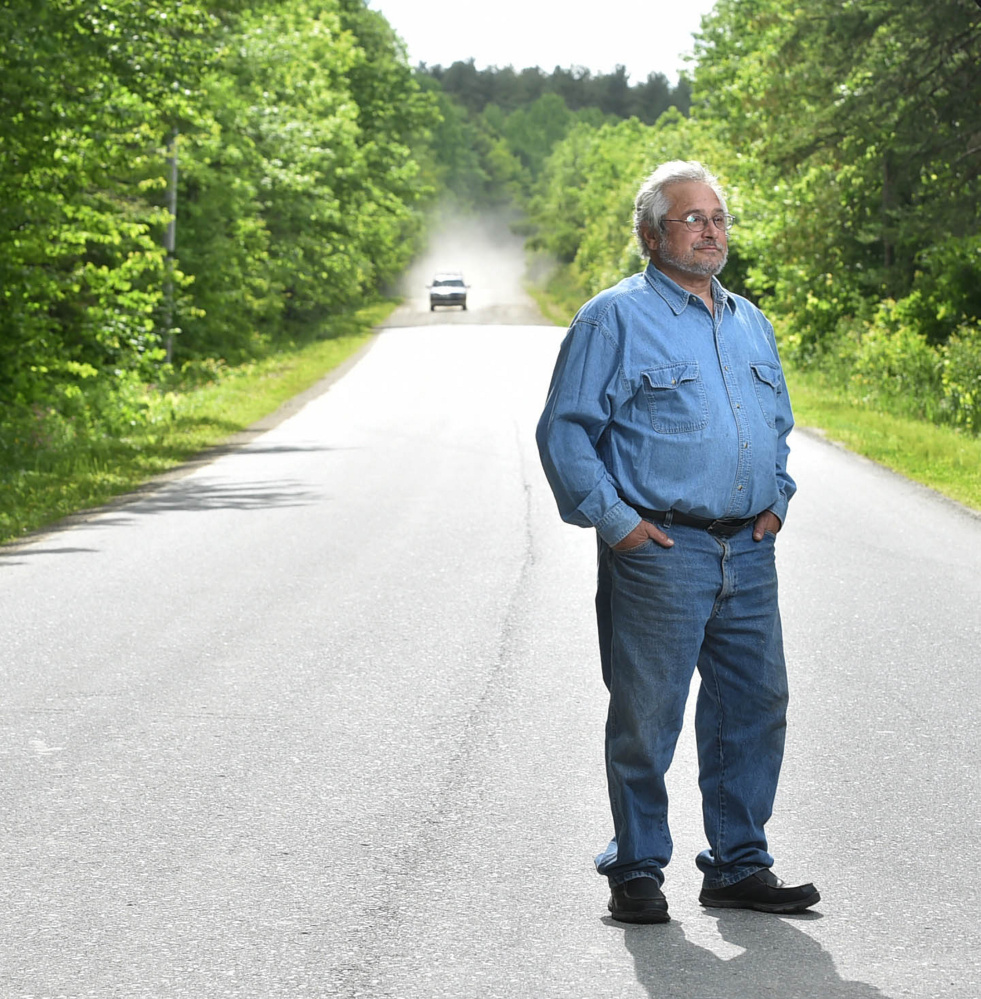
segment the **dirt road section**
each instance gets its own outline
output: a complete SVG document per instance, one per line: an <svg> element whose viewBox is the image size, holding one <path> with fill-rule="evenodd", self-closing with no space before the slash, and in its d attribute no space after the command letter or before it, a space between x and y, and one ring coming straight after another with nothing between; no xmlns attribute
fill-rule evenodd
<svg viewBox="0 0 981 999"><path fill-rule="evenodd" d="M493 216L474 216L447 221L431 238L428 251L404 274L400 289L406 300L384 323L384 327L402 327L435 324L452 324L555 325L542 316L534 301L523 288L526 266L522 238L512 233L505 218ZM468 286L468 307L465 311L457 307L441 307L431 312L427 287L436 272L457 271L462 273Z"/></svg>

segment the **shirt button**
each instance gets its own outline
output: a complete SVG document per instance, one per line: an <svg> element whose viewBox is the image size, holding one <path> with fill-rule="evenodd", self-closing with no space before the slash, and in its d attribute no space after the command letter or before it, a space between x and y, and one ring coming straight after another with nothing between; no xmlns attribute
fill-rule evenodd
<svg viewBox="0 0 981 999"><path fill-rule="evenodd" d="M743 490L743 486L741 485L738 486L738 491L742 491Z"/></svg>

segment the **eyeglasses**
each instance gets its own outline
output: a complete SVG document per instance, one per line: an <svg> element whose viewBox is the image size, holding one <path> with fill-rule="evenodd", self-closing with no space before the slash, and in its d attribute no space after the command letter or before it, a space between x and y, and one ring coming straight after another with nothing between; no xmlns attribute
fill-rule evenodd
<svg viewBox="0 0 981 999"><path fill-rule="evenodd" d="M729 214L721 214L715 215L710 219L699 213L692 213L681 219L666 219L662 221L684 223L691 232L704 232L708 227L710 221L716 229L728 232L737 221L735 217Z"/></svg>

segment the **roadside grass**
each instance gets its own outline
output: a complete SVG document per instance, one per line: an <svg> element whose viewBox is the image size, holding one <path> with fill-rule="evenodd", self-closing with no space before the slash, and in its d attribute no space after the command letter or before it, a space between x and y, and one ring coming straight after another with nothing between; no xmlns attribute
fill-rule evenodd
<svg viewBox="0 0 981 999"><path fill-rule="evenodd" d="M0 544L14 541L72 514L98 507L241 432L320 380L368 342L374 326L381 322L397 303L387 299L346 318L335 335L267 359L224 370L208 383L181 391L158 392L148 402L154 418L135 422L128 433L83 435L59 445L19 451L20 459L0 465Z"/></svg>
<svg viewBox="0 0 981 999"><path fill-rule="evenodd" d="M981 439L944 426L891 414L841 389L830 385L819 375L787 368L786 375L797 425L819 430L825 437L971 508L981 512Z"/></svg>
<svg viewBox="0 0 981 999"><path fill-rule="evenodd" d="M798 370L785 363L786 375L797 425L817 430L827 438L977 511L981 511L981 439L948 427L889 413L887 400L868 399L831 384L819 374ZM585 299L565 268L555 268L545 282L530 286L529 290L545 316L560 325L567 325Z"/></svg>

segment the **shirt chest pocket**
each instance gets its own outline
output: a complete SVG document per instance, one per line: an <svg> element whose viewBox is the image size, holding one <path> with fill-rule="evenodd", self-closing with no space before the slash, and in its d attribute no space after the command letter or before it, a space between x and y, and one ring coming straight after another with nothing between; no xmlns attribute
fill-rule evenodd
<svg viewBox="0 0 981 999"><path fill-rule="evenodd" d="M708 421L708 408L704 385L700 377L699 366L695 360L664 365L641 372L644 392L647 400L654 431L665 434L688 433L704 429Z"/></svg>
<svg viewBox="0 0 981 999"><path fill-rule="evenodd" d="M775 363L766 361L750 362L753 375L753 381L759 403L766 423L771 429L775 429L778 397L781 393L781 383L779 367Z"/></svg>

